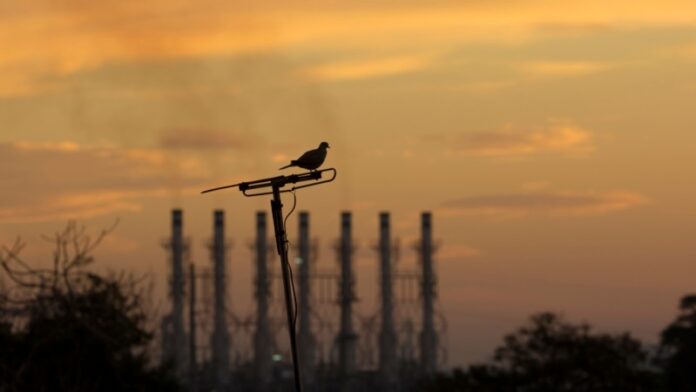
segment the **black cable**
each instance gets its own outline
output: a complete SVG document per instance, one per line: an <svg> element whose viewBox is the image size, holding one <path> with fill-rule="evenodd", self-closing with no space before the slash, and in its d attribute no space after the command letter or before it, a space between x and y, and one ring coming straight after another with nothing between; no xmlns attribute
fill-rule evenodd
<svg viewBox="0 0 696 392"><path fill-rule="evenodd" d="M297 298L294 281L293 270L290 261L288 260L287 266L290 275L291 289L293 296L294 307L293 318L293 329L296 329L296 324L298 312L298 303ZM286 216L283 222L283 227L285 230L286 226L287 220L294 211L296 207L297 202L295 193L293 188L291 192L293 196L293 205L290 211ZM285 252L287 253L290 243L286 234L285 243Z"/></svg>
<svg viewBox="0 0 696 392"><path fill-rule="evenodd" d="M287 220L289 217L294 211L296 207L296 197L294 189L291 192L293 196L293 206L292 208L286 216L283 222L283 226L285 229ZM289 242L287 239L287 235L286 237L286 243L290 243Z"/></svg>
<svg viewBox="0 0 696 392"><path fill-rule="evenodd" d="M294 284L294 280L292 267L288 264L289 273L290 273L291 285L291 289L293 296L294 307L293 322L293 328L296 328L296 324L298 312L298 305L296 293Z"/></svg>

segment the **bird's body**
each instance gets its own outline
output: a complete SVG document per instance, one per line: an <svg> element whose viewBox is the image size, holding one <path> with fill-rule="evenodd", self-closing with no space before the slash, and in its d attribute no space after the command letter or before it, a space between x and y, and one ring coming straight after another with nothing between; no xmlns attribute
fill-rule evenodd
<svg viewBox="0 0 696 392"><path fill-rule="evenodd" d="M310 150L306 152L296 160L292 160L289 164L285 166L280 168L279 170L295 166L308 170L313 171L322 165L326 157L329 146L327 142L322 142L317 149Z"/></svg>

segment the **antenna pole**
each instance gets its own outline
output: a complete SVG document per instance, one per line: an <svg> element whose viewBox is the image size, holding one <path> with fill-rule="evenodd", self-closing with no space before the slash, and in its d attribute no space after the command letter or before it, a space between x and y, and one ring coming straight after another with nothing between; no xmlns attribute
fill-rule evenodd
<svg viewBox="0 0 696 392"><path fill-rule="evenodd" d="M338 172L333 167L328 169L316 170L304 173L272 177L209 189L201 193L206 193L218 190L236 187L247 197L267 195L272 193L271 208L273 217L277 251L280 256L285 298L289 337L291 348L296 392L303 392L296 337L294 295L290 275L291 271L288 259L288 251L287 238L283 220L281 196L281 192L289 192L334 181ZM322 180L322 175L326 172L331 173L332 177ZM291 190L280 190L288 184L294 184ZM301 186L295 184L308 181L315 181ZM272 191L263 191L260 189L271 187Z"/></svg>
<svg viewBox="0 0 696 392"><path fill-rule="evenodd" d="M277 250L280 256L287 315L289 337L290 341L294 374L295 388L297 392L302 392L302 386L298 354L296 340L296 335L294 319L294 313L295 311L291 286L288 256L288 249L282 211L282 204L280 194L280 188L282 185L278 183L273 183L272 187L273 197L271 204L274 225Z"/></svg>

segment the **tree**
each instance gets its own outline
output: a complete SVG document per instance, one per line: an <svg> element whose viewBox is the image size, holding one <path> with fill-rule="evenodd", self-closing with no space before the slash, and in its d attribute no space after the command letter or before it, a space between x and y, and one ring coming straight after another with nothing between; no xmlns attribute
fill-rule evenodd
<svg viewBox="0 0 696 392"><path fill-rule="evenodd" d="M0 391L174 391L180 390L167 368L152 367L147 348L153 336L146 328L147 317L143 305L143 293L138 280L124 275L104 277L88 271L84 267L94 262L91 253L111 230L105 230L92 240L84 228L72 223L49 239L56 245L51 268L36 268L25 262L19 255L25 244L18 239L12 247L4 247L0 253L0 265L13 284L12 291L6 289L0 304Z"/></svg>
<svg viewBox="0 0 696 392"><path fill-rule="evenodd" d="M627 333L615 334L594 333L588 324L575 325L565 322L558 315L551 313L541 313L532 316L529 324L504 337L503 344L496 349L492 363L472 366L465 372L456 372L450 377L441 378L434 383L430 391L503 391L550 392L572 391L576 392L593 391L654 391L658 385L658 375L647 367L648 355L641 343ZM450 383L454 380L459 380L454 384Z"/></svg>
<svg viewBox="0 0 696 392"><path fill-rule="evenodd" d="M670 391L696 391L696 385L696 295L685 295L681 300L679 307L680 313L674 321L661 332L660 362L664 369L667 382Z"/></svg>

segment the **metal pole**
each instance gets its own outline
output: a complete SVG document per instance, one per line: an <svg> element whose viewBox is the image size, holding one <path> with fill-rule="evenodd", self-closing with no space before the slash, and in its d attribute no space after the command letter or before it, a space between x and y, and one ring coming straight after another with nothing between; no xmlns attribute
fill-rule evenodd
<svg viewBox="0 0 696 392"><path fill-rule="evenodd" d="M271 200L271 207L273 216L277 249L280 256L286 306L289 336L292 354L295 388L297 392L302 392L302 383L301 379L299 361L296 344L296 335L295 331L293 294L291 290L291 284L288 257L288 249L282 213L282 204L280 196L279 184L273 184L272 188L273 192L273 200Z"/></svg>

